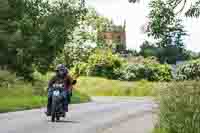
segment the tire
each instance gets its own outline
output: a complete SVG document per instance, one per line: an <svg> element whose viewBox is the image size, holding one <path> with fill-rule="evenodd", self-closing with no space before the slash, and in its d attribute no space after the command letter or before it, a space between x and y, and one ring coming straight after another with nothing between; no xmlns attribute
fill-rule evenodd
<svg viewBox="0 0 200 133"><path fill-rule="evenodd" d="M57 101L56 97L52 97L52 104L51 117L51 121L54 122L55 122L56 116L56 99Z"/></svg>
<svg viewBox="0 0 200 133"><path fill-rule="evenodd" d="M58 116L56 116L56 121L60 121L60 117Z"/></svg>
<svg viewBox="0 0 200 133"><path fill-rule="evenodd" d="M55 122L55 114L52 114L51 119L52 122Z"/></svg>

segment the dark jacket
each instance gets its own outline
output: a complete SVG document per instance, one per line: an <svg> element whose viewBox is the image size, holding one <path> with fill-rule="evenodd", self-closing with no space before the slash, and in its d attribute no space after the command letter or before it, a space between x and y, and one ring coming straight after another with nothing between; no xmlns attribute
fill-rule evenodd
<svg viewBox="0 0 200 133"><path fill-rule="evenodd" d="M49 88L51 88L54 83L56 82L60 82L64 83L64 86L66 90L72 89L73 85L75 81L73 79L70 75L68 75L64 78L58 77L60 76L54 75L56 76L53 76L49 82L48 87Z"/></svg>

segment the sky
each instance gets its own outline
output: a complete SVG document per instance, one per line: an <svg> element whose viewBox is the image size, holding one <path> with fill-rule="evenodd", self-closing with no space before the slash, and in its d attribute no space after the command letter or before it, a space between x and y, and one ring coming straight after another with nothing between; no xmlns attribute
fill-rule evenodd
<svg viewBox="0 0 200 133"><path fill-rule="evenodd" d="M141 26L145 24L147 21L148 11L149 13L148 2L150 0L141 0L141 2L136 4L131 4L126 0L86 0L86 4L89 6L94 7L97 11L98 12L104 16L109 18L113 20L115 24L123 24L125 19L126 21L126 25L127 43L127 47L133 49L139 50L139 48L146 36L141 32ZM183 21L185 28L189 35L189 36L186 37L184 42L187 49L197 52L200 52L200 48L199 44L200 40L200 28L199 30L200 24L200 17L199 19L195 19L187 18L183 17Z"/></svg>

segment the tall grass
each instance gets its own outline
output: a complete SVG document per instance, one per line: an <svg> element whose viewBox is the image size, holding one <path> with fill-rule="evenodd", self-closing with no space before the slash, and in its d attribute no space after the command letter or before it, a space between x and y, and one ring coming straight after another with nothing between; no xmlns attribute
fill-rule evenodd
<svg viewBox="0 0 200 133"><path fill-rule="evenodd" d="M154 133L168 133L166 130L166 129L158 127L154 129L153 132Z"/></svg>
<svg viewBox="0 0 200 133"><path fill-rule="evenodd" d="M46 106L47 100L47 90L46 92L48 78L49 79L52 75L52 74L45 75L45 76L37 74L37 72L35 76L37 80L33 84L19 80L17 78L15 75L5 71L0 71L0 113L2 112L15 111L29 109L35 108L42 107ZM90 100L89 96L86 95L77 91L76 91L72 94L74 94L72 98L72 103L75 103L86 102Z"/></svg>
<svg viewBox="0 0 200 133"><path fill-rule="evenodd" d="M88 77L82 77L78 80L78 84L77 86L78 90L85 93L89 95L96 96L156 96L158 92L158 89L161 84L162 83L155 83L149 82L144 80L136 82L130 82L115 80L110 80L102 78Z"/></svg>
<svg viewBox="0 0 200 133"><path fill-rule="evenodd" d="M21 81L16 81L14 82L8 86L0 86L0 112L16 111L20 110L36 108L44 106L46 103L45 86L46 83L41 81L40 83L39 80L36 84L32 85L32 84Z"/></svg>
<svg viewBox="0 0 200 133"><path fill-rule="evenodd" d="M160 128L156 129L158 133L200 133L200 83L196 81L184 81L186 82L171 83L169 84L161 90L160 97ZM158 129L166 129L164 130L158 130Z"/></svg>

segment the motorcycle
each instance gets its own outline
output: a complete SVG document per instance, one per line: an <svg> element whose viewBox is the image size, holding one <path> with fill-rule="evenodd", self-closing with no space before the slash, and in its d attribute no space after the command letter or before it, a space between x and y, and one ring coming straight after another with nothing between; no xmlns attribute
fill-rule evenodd
<svg viewBox="0 0 200 133"><path fill-rule="evenodd" d="M62 93L64 90L64 84L57 84L59 83L53 85L52 95L52 99L51 112L51 121L54 122L56 121L54 120L59 121L61 116L62 117L64 118L65 116L64 106L63 104L64 104L63 102L64 98L62 94Z"/></svg>
<svg viewBox="0 0 200 133"><path fill-rule="evenodd" d="M57 82L53 84L52 88L51 92L52 90L52 94L51 109L51 120L52 122L59 121L62 116L64 119L66 112L65 114L64 105L64 100L65 100L62 92L64 91L64 83L61 81L57 81ZM68 102L70 102L72 94L72 92L67 92L70 94L67 97ZM72 85L75 85L77 81L78 80L73 80Z"/></svg>

